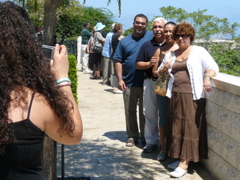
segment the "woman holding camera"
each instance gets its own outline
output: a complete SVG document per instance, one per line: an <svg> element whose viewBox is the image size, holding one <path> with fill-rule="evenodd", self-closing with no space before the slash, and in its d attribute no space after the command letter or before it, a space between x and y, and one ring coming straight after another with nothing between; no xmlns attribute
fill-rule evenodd
<svg viewBox="0 0 240 180"><path fill-rule="evenodd" d="M67 48L63 45L56 45L51 70L48 60L44 59L40 48L35 38L34 32L31 27L27 13L24 9L9 1L9 2L0 3L0 27L1 31L0 36L0 98L1 102L0 107L0 179L6 179L43 180L43 169L42 165L43 147L43 137L45 133L54 140L60 143L70 145L79 143L82 137L82 120L71 90L71 82L68 78L68 74L69 64L67 56Z"/></svg>

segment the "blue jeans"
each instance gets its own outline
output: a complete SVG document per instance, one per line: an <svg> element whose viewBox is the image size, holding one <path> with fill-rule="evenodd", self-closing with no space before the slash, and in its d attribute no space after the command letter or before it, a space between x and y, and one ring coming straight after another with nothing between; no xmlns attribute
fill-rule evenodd
<svg viewBox="0 0 240 180"><path fill-rule="evenodd" d="M167 120L168 106L168 97L164 96L157 95L157 101L159 109L159 126L164 127L166 127Z"/></svg>

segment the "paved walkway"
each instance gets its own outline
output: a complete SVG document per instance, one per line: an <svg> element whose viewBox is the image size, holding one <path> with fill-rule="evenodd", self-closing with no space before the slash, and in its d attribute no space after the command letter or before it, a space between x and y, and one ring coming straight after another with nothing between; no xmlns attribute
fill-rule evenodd
<svg viewBox="0 0 240 180"><path fill-rule="evenodd" d="M125 146L126 139L125 126L125 119L123 103L123 99L121 94L113 94L111 86L102 85L101 80L90 80L90 74L84 74L79 71L78 73L79 79L78 84L79 106L83 121L84 129L83 139L80 144L72 146L65 146L65 177L73 176L86 177L91 177L92 180L157 180L174 179L169 176L170 171L167 167L168 164L173 162L174 160L170 158L163 162L160 162L156 160L159 151L150 154L142 153L142 144L137 145L139 146L129 148ZM198 164L191 164L187 175L178 179L191 180L213 180L214 178L204 169ZM58 160L58 177L61 177L60 166L61 162Z"/></svg>

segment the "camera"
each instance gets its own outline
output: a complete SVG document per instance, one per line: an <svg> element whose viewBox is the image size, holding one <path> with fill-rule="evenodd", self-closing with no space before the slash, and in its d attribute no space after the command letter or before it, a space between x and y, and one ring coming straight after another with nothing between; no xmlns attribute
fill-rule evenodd
<svg viewBox="0 0 240 180"><path fill-rule="evenodd" d="M43 57L49 60L52 60L53 58L55 47L53 46L46 45L42 45L42 49Z"/></svg>

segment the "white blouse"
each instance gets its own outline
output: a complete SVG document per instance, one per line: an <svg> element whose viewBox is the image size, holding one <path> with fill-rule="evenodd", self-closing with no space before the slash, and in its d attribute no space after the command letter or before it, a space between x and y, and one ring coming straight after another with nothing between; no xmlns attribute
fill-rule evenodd
<svg viewBox="0 0 240 180"><path fill-rule="evenodd" d="M192 90L193 98L195 100L197 100L201 98L205 98L205 93L203 87L203 79L204 71L207 70L207 71L211 69L215 71L217 75L218 71L219 73L219 68L217 64L210 54L209 54L207 50L202 47L194 45L191 50L191 51L187 60L187 66L190 77L190 81ZM172 67L172 66L176 59L176 56L174 52L168 52L165 56L161 64L158 69L158 71L164 67L164 64L170 60L172 60L171 65L171 66L168 70L171 76L168 85L168 87L166 96L170 98L171 98L172 92L172 88L174 80L174 77L172 73L171 75Z"/></svg>

